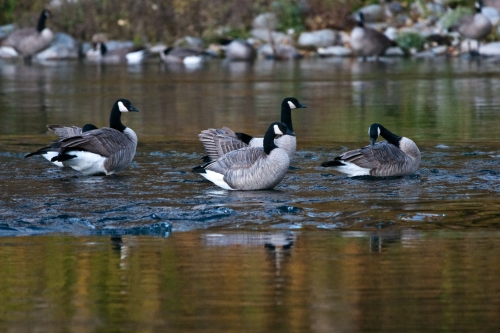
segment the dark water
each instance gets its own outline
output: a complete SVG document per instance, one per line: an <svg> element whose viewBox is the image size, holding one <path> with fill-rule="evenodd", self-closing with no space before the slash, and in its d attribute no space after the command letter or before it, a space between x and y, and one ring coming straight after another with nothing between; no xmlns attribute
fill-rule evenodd
<svg viewBox="0 0 500 333"><path fill-rule="evenodd" d="M213 332L270 331L326 332L499 331L498 249L500 245L500 94L500 69L494 60L394 60L382 63L361 63L352 60L314 59L292 62L257 62L254 66L210 61L200 68L164 67L152 62L139 66L98 66L74 62L39 64L28 67L0 61L0 237L0 289L0 331L115 331L119 332L203 330ZM257 135L264 132L270 122L278 120L281 99L293 95L308 107L293 113L294 129L298 139L298 152L284 181L274 191L228 192L189 172L198 163L204 151L196 136L201 129L224 126ZM59 169L40 157L23 159L25 153L36 150L55 138L46 130L45 124L82 125L89 122L106 127L112 103L119 97L128 98L142 112L123 115L123 123L135 130L139 138L138 153L132 165L115 177L84 177L71 170ZM413 176L390 179L351 179L318 165L346 150L367 145L367 126L376 121L398 134L408 136L418 144L423 156L420 170Z"/></svg>

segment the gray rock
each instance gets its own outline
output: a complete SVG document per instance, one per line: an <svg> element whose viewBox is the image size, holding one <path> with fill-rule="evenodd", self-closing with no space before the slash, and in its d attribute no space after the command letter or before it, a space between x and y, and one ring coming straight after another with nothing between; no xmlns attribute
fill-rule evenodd
<svg viewBox="0 0 500 333"><path fill-rule="evenodd" d="M255 57L256 53L254 48L251 44L246 41L242 40L234 40L226 47L225 52L227 58L233 61L252 61Z"/></svg>
<svg viewBox="0 0 500 333"><path fill-rule="evenodd" d="M384 10L382 6L377 4L373 4L361 8L359 11L363 13L365 18L365 22L379 22L384 20Z"/></svg>
<svg viewBox="0 0 500 333"><path fill-rule="evenodd" d="M341 42L341 38L339 33L333 30L329 29L320 30L311 32L304 32L300 34L298 41L298 45L305 47L327 47L340 44Z"/></svg>
<svg viewBox="0 0 500 333"><path fill-rule="evenodd" d="M493 25L497 25L497 24L500 20L500 15L499 11L496 8L492 7L483 7L481 13L488 18Z"/></svg>
<svg viewBox="0 0 500 333"><path fill-rule="evenodd" d="M287 59L295 59L301 57L300 53L292 46L288 45L279 44L275 46L276 54L274 54L272 46L269 44L264 44L258 48L257 52L260 57L266 58Z"/></svg>
<svg viewBox="0 0 500 333"><path fill-rule="evenodd" d="M385 55L385 56L398 57L403 57L405 56L405 52L399 47L390 47L386 50Z"/></svg>
<svg viewBox="0 0 500 333"><path fill-rule="evenodd" d="M348 57L352 55L352 50L346 47L342 46L329 46L331 47L323 48L318 48L318 53L319 55L324 57L331 56L344 57Z"/></svg>
<svg viewBox="0 0 500 333"><path fill-rule="evenodd" d="M54 34L54 39L51 44L50 47L41 52L36 55L36 60L52 60L73 59L77 59L79 54L79 46L77 41L68 34L58 32Z"/></svg>
<svg viewBox="0 0 500 333"><path fill-rule="evenodd" d="M10 24L6 25L0 26L0 39L1 39L7 36L12 33L15 29L15 28L14 24Z"/></svg>
<svg viewBox="0 0 500 333"><path fill-rule="evenodd" d="M273 13L265 13L258 15L253 21L252 25L253 29L262 29L274 31L276 29L277 25L277 19L275 14Z"/></svg>
<svg viewBox="0 0 500 333"><path fill-rule="evenodd" d="M441 16L446 13L446 9L444 5L437 3L427 3L426 5L427 11L434 15Z"/></svg>
<svg viewBox="0 0 500 333"><path fill-rule="evenodd" d="M14 58L18 57L18 54L15 49L9 46L1 46L0 49L0 58L7 59Z"/></svg>
<svg viewBox="0 0 500 333"><path fill-rule="evenodd" d="M174 44L175 47L181 47L193 49L200 51L204 50L204 43L202 39L197 37L189 36L184 37L184 38L177 40Z"/></svg>
<svg viewBox="0 0 500 333"><path fill-rule="evenodd" d="M293 44L293 40L290 36L283 33L274 31L270 31L266 29L252 29L251 34L255 39L267 42L271 42L271 38L275 44Z"/></svg>
<svg viewBox="0 0 500 333"><path fill-rule="evenodd" d="M487 44L481 45L480 50L481 51L479 51L481 55L490 56L500 56L500 42L493 42Z"/></svg>

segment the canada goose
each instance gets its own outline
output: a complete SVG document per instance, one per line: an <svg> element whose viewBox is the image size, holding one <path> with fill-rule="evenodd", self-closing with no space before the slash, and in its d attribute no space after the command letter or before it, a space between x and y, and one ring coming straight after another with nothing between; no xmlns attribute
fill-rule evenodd
<svg viewBox="0 0 500 333"><path fill-rule="evenodd" d="M203 160L214 160L231 150L238 149L245 146L256 147L263 147L264 139L262 138L256 138L244 133L235 133L227 127L223 127L222 129L210 129L202 131L199 135L199 138L202 142L205 148L207 155ZM281 122L287 125L288 129L293 133L291 110L301 108L306 108L306 106L302 104L295 98L291 97L287 97L282 101L281 108ZM291 161L292 160L296 150L296 137L295 136L283 136L278 138L279 142L275 142L278 146L287 152Z"/></svg>
<svg viewBox="0 0 500 333"><path fill-rule="evenodd" d="M227 58L232 61L253 61L256 55L256 51L252 45L246 41L237 39L230 42L225 48L225 53Z"/></svg>
<svg viewBox="0 0 500 333"><path fill-rule="evenodd" d="M51 16L50 11L45 9L41 14L38 23L37 28L26 28L15 31L7 37L7 38L3 43L4 46L12 46L20 55L24 57L25 62L30 63L32 55L47 48L51 43L54 37L53 33L50 29L45 27L46 19Z"/></svg>
<svg viewBox="0 0 500 333"><path fill-rule="evenodd" d="M374 123L369 127L370 145L360 149L349 151L337 157L332 161L322 163L322 167L333 167L338 171L346 174L350 177L367 175L384 177L387 176L400 176L414 174L418 169L421 159L421 154L416 144L409 138L398 136L392 133L380 124ZM375 143L379 135L386 139L386 141Z"/></svg>
<svg viewBox="0 0 500 333"><path fill-rule="evenodd" d="M193 172L199 173L204 177L223 189L232 190L256 190L271 189L278 185L284 177L288 170L290 160L286 151L275 144L274 138L278 135L285 136L295 136L284 123L278 122L274 122L269 127L264 137L264 147L247 147L232 151L224 155L219 158L204 165L193 168Z"/></svg>
<svg viewBox="0 0 500 333"><path fill-rule="evenodd" d="M364 15L362 12L358 12L356 18L357 24L359 25L352 30L350 42L353 51L366 60L366 57L371 56L375 56L376 60L380 56L384 54L387 49L394 43L383 34L371 28L364 27Z"/></svg>
<svg viewBox="0 0 500 333"><path fill-rule="evenodd" d="M47 128L55 133L59 138L59 139L53 142L50 146L42 148L35 152L29 154L24 157L26 158L35 155L40 155L49 161L51 161L53 157L57 156L59 149L61 145L61 141L67 138L80 135L84 132L92 130L97 129L97 127L91 124L86 124L81 128L74 126L68 127L60 125L47 125ZM63 167L62 162L54 161L52 163L59 167Z"/></svg>
<svg viewBox="0 0 500 333"><path fill-rule="evenodd" d="M112 63L122 63L126 62L129 64L136 64L141 63L144 57L144 50L140 48L134 47L129 47L109 50L104 42L98 40L93 46L93 47L86 52L86 58L91 61L97 62Z"/></svg>
<svg viewBox="0 0 500 333"><path fill-rule="evenodd" d="M164 63L178 64L182 63L187 66L192 65L198 65L203 62L203 53L193 49L176 47L176 48L167 47L164 51L160 52L160 58Z"/></svg>
<svg viewBox="0 0 500 333"><path fill-rule="evenodd" d="M485 37L491 32L492 26L491 22L486 16L481 13L483 5L483 0L477 0L475 4L476 13L473 15L469 15L462 17L452 29L457 30L460 34L469 39L468 44L468 50L471 54L470 39L474 39L477 40L477 54L479 54L480 40Z"/></svg>
<svg viewBox="0 0 500 333"><path fill-rule="evenodd" d="M86 175L102 173L109 175L120 171L127 167L132 161L135 154L137 143L137 137L134 131L121 123L121 116L122 112L139 112L127 99L119 99L114 104L110 116L110 128L105 127L84 132L80 135L70 137L57 141L54 148L58 148L58 154L50 159L53 162L62 162L63 166L68 166ZM25 156L27 157L37 153L36 152Z"/></svg>

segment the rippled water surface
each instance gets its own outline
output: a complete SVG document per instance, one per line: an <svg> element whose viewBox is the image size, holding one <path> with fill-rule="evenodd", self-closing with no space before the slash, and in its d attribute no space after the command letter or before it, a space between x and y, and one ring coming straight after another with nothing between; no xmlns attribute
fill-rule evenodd
<svg viewBox="0 0 500 333"><path fill-rule="evenodd" d="M380 63L327 59L310 59L293 62L259 61L252 65L209 60L202 68L166 67L151 61L141 66L100 66L76 62L37 64L30 66L0 61L0 206L1 296L0 326L11 331L87 331L153 331L201 329L212 332L271 331L296 332L427 331L496 331L499 327L498 257L500 222L500 68L494 60L390 60ZM298 151L285 180L274 191L226 192L189 171L201 162L203 149L196 136L201 129L224 126L261 136L272 121L279 120L281 99L295 95L308 108L292 111ZM118 175L85 177L72 170L60 169L38 156L24 160L23 156L55 139L44 126L50 124L107 126L111 105L119 97L130 99L140 112L122 116L123 123L136 131L140 141L133 164ZM368 143L367 128L377 121L397 134L411 137L422 150L422 168L413 176L387 179L351 179L319 166L321 162Z"/></svg>

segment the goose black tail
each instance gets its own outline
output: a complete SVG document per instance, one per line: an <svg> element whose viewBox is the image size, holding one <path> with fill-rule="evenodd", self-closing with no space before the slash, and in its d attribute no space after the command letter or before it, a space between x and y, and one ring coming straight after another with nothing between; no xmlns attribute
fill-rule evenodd
<svg viewBox="0 0 500 333"><path fill-rule="evenodd" d="M334 167L341 166L345 165L341 162L337 160L332 160L334 161L330 161L324 162L322 163L321 166L326 167Z"/></svg>
<svg viewBox="0 0 500 333"><path fill-rule="evenodd" d="M192 172L195 173L206 173L206 170L202 167L204 166L199 166L192 168Z"/></svg>
<svg viewBox="0 0 500 333"><path fill-rule="evenodd" d="M244 133L238 133L240 132L236 133L235 133L238 139L242 141L243 142L248 145L253 138L253 137L249 135Z"/></svg>

